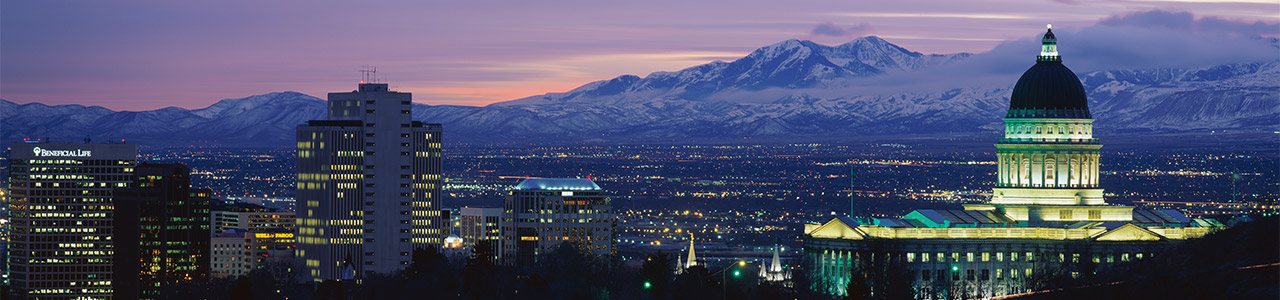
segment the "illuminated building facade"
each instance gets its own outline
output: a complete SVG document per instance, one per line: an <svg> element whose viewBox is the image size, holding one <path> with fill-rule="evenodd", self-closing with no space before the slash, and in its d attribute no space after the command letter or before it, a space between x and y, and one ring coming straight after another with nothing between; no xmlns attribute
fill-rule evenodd
<svg viewBox="0 0 1280 300"><path fill-rule="evenodd" d="M131 187L115 189L113 197L114 207L114 236L113 275L114 299L167 299L163 292L177 283L206 280L209 273L210 260L209 198L207 189L190 189L190 169L180 164L162 164L144 163L136 166Z"/></svg>
<svg viewBox="0 0 1280 300"><path fill-rule="evenodd" d="M9 209L11 226L9 249L10 281L16 299L106 299L112 297L113 213L112 197L114 189L128 186L137 160L137 145L123 144L12 144Z"/></svg>
<svg viewBox="0 0 1280 300"><path fill-rule="evenodd" d="M247 232L243 234L247 258L243 261L246 269L245 274L255 271L264 271L272 275L275 279L277 284L281 285L288 282L294 268L296 245L296 236L293 232L281 231L273 232Z"/></svg>
<svg viewBox="0 0 1280 300"><path fill-rule="evenodd" d="M584 253L589 253L599 259L607 259L616 254L616 215L612 210L611 201L600 187L589 179L566 179L534 178L523 180L512 189L505 199L501 226L502 238L500 259L504 264L516 266L531 266L536 264L538 255L552 251L563 243L569 243Z"/></svg>
<svg viewBox="0 0 1280 300"><path fill-rule="evenodd" d="M287 283L294 268L296 246L295 233L277 230L270 232L246 232L238 230L230 230L211 238L211 277L218 278L234 278L247 275L254 271L264 271L275 277L277 284Z"/></svg>
<svg viewBox="0 0 1280 300"><path fill-rule="evenodd" d="M791 270L784 268L781 262L779 251L780 246L775 245L773 253L772 259L765 264L762 264L758 276L760 284L771 283L778 284L784 286L791 287Z"/></svg>
<svg viewBox="0 0 1280 300"><path fill-rule="evenodd" d="M235 229L231 229L215 236L211 237L210 264L210 278L235 278L247 275L248 268L247 263L248 258L245 237L245 232Z"/></svg>
<svg viewBox="0 0 1280 300"><path fill-rule="evenodd" d="M463 207L459 210L458 227L459 233L461 240L462 248L469 250L475 246L479 241L491 241L487 244L492 248L492 253L497 254L499 240L501 239L500 225L503 211L501 207ZM491 260L496 259L494 256Z"/></svg>
<svg viewBox="0 0 1280 300"><path fill-rule="evenodd" d="M229 230L252 231L271 231L280 230L292 232L296 226L295 213L248 203L238 203L230 205L213 206L210 216L212 235L218 235Z"/></svg>
<svg viewBox="0 0 1280 300"><path fill-rule="evenodd" d="M1013 90L1003 138L996 144L998 159L997 183L990 203L967 205L961 210L916 210L900 218L871 219L858 221L840 216L825 223L805 226L804 245L814 285L809 288L844 296L850 280L867 280L874 296L909 296L918 299L982 298L1032 291L1051 278L1088 275L1126 261L1149 257L1162 247L1183 239L1198 238L1221 227L1220 223L1189 218L1177 210L1136 210L1131 206L1107 204L1098 183L1100 142L1092 137L1092 119L1080 79L1062 64L1056 45L1056 38L1051 31L1045 33L1037 63L1022 75Z"/></svg>
<svg viewBox="0 0 1280 300"><path fill-rule="evenodd" d="M397 272L408 266L414 248L439 247L445 234L439 211L441 180L441 127L437 124L425 124L411 119L411 94L389 91L387 84L361 83L358 90L348 93L329 93L328 120L313 120L297 128L297 233L297 263L302 268L299 277L310 282L362 278L367 274Z"/></svg>

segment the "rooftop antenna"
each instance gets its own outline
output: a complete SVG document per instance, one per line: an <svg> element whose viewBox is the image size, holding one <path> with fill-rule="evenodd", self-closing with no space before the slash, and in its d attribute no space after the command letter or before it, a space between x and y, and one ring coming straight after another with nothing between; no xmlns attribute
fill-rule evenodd
<svg viewBox="0 0 1280 300"><path fill-rule="evenodd" d="M378 83L376 75L376 67L369 65L364 65L359 71L362 75L361 84L370 83Z"/></svg>

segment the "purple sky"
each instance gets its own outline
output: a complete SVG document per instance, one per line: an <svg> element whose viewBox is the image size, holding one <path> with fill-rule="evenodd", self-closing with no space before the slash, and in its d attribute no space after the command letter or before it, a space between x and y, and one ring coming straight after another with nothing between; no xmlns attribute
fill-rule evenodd
<svg viewBox="0 0 1280 300"><path fill-rule="evenodd" d="M396 90L413 92L415 101L430 104L481 105L549 92L565 91L585 83L626 74L644 75L656 71L672 71L715 60L732 60L763 46L793 37L828 44L839 44L860 36L876 35L906 48L926 53L987 52L1011 40L1032 38L1042 33L1045 22L1054 24L1056 32L1087 32L1127 26L1197 36L1276 36L1280 26L1280 5L1273 0L1201 1L1022 0L770 1L741 0L729 1L562 1L238 1L122 1L6 1L0 4L0 98L19 103L80 104L127 110L147 110L170 106L199 109L221 99L290 90L323 97L326 92L354 90L361 65L377 65L380 77ZM1231 56L1233 48L1209 44L1197 54Z"/></svg>

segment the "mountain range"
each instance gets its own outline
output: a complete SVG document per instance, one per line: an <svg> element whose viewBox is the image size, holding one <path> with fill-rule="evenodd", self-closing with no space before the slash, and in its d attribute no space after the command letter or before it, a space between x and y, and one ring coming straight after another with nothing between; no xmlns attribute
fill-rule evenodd
<svg viewBox="0 0 1280 300"><path fill-rule="evenodd" d="M807 41L789 40L757 49L745 57L729 62L716 61L674 72L656 72L644 77L626 75L590 83L567 92L541 95L492 104L484 107L414 104L413 119L444 124L446 142L486 143L646 143L650 142L717 143L746 140L785 142L832 141L904 135L938 136L995 135L999 130L1013 82L982 87L959 83L933 91L910 89L874 93L840 92L862 83L888 76L913 76L966 61L972 54L924 54L908 50L876 37L863 37L838 46L826 46ZM1100 135L1195 134L1214 131L1270 133L1280 129L1280 61L1177 68L1097 71L1079 75L1085 87ZM324 100L296 92L281 92L220 101L208 107L190 110L172 107L148 111L114 111L98 106L21 104L0 100L0 138L7 143L27 137L50 137L56 142L126 139L131 142L160 145L207 143L241 146L286 146L294 143L294 128L308 120L324 118Z"/></svg>

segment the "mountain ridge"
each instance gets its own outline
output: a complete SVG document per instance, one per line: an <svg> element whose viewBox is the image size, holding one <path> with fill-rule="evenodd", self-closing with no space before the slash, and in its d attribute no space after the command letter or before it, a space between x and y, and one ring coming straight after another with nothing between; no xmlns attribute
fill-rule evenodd
<svg viewBox="0 0 1280 300"><path fill-rule="evenodd" d="M836 92L855 82L894 73L911 75L965 60L971 53L942 55L913 52L873 36L835 46L791 39L763 47L733 62L718 61L671 72L654 72L644 77L627 75L589 83L563 93L550 93L480 107L414 104L413 119L444 125L446 141L472 143L630 143L663 142L717 143L746 139L769 141L851 140L873 136L921 135L926 136L997 135L1013 82L992 87L956 86L935 91L905 90L877 94ZM1193 134L1226 130L1265 133L1280 129L1280 60L1265 62L1214 65L1190 68L1164 68L1099 71L1079 75L1089 97L1099 134ZM286 146L293 144L296 125L325 116L325 100L300 93L288 91L218 101L206 107L190 110L173 107L141 112L111 110L97 106L22 104L0 100L0 142L7 143L26 137L56 137L60 141L125 138L131 141L168 145L215 142L230 145Z"/></svg>

